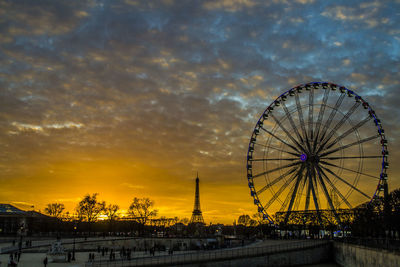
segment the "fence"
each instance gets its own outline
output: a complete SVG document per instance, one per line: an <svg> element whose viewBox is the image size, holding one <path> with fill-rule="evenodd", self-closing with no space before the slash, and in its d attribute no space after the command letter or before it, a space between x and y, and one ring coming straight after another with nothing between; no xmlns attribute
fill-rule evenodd
<svg viewBox="0 0 400 267"><path fill-rule="evenodd" d="M211 251L201 251L188 253L184 253L172 255L152 256L130 259L132 260L123 260L123 259L111 261L100 260L100 261L87 262L84 267L101 267L146 266L159 266L185 264L205 262L229 260L233 259L242 258L254 257L283 252L318 247L326 245L330 245L331 241L315 240L305 240L303 241L292 241L281 244L265 246L244 247L228 249L222 249Z"/></svg>

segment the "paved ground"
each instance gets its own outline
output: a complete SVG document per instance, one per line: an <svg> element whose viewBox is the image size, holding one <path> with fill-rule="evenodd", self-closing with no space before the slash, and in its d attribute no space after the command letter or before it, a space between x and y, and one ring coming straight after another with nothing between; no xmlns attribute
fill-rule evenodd
<svg viewBox="0 0 400 267"><path fill-rule="evenodd" d="M22 253L18 267L43 267L43 259L46 257L46 253ZM69 263L54 263L49 261L48 267L84 267L86 262L88 261L89 252L76 252L76 261ZM269 240L265 241L259 241L244 247L248 248L253 247L256 249L256 247L272 246L270 245L276 246L283 245L286 243L293 243L293 241L281 240ZM156 259L141 251L132 253L132 259L138 258L149 257L145 260L150 262ZM1 262L0 267L6 267L9 259L9 254L0 254L0 260ZM33 242L32 246L39 245L44 245L49 244L55 240L47 240L41 241ZM95 252L95 260L108 260L110 256L106 255L103 258L100 253ZM338 267L334 264L326 264L324 265L306 265L312 267ZM167 252L156 252L154 256L167 255ZM183 251L181 252L174 252L174 255L190 253L190 251ZM222 253L230 254L231 248L226 250L222 251ZM2 247L13 245L11 244L2 244ZM116 253L116 260L120 257L119 253ZM97 239L93 238L89 241L99 240L101 239ZM68 240L63 240L63 243L70 241ZM212 253L215 251L209 251ZM84 241L83 239L79 241Z"/></svg>
<svg viewBox="0 0 400 267"><path fill-rule="evenodd" d="M18 264L18 267L43 267L43 260L46 256L46 254L44 253L30 253L24 254L24 252L21 256L20 261ZM46 266L51 267L84 267L86 262L88 258L88 253L76 253L76 261L73 263L50 263ZM2 262L0 266L2 267L6 267L8 262L9 256L10 255L2 254L0 257L1 262Z"/></svg>
<svg viewBox="0 0 400 267"><path fill-rule="evenodd" d="M32 253L26 254L21 256L20 263L19 261L18 267L42 267L44 266L42 262L46 255L43 253ZM76 253L76 261L72 263L49 263L46 267L84 267L86 262L88 258L88 253ZM340 265L333 263L324 263L323 264L307 265L302 266L304 267L339 267ZM2 267L6 267L7 265L8 255L0 255L0 259L2 263L0 265Z"/></svg>
<svg viewBox="0 0 400 267"><path fill-rule="evenodd" d="M40 267L44 266L43 261L46 256L46 253L25 253L23 252L21 256L20 261L18 264L18 267ZM89 252L78 252L75 254L76 261L69 263L54 263L49 259L48 267L84 267L86 262L88 261ZM100 241L118 239L122 239L125 237L109 237L103 238L91 237L86 239L82 238L76 238L75 241L77 243L81 242ZM54 239L40 240L32 240L32 247L43 246L49 246L57 240L53 238ZM6 267L8 263L9 259L9 254L0 254L0 267ZM0 249L7 249L13 246L12 242L2 242L0 245ZM108 255L102 257L101 254L96 252L95 255L95 260L103 259L105 260L110 259ZM146 255L145 253L140 251L135 253L132 257L139 257L148 256L149 254ZM73 243L73 238L69 239L62 239L62 244ZM13 248L17 248L18 244L18 240L17 238ZM23 247L25 247L25 238L23 241ZM117 259L120 254L116 254Z"/></svg>
<svg viewBox="0 0 400 267"><path fill-rule="evenodd" d="M335 263L323 263L321 264L306 265L300 266L303 267L339 267L341 266Z"/></svg>

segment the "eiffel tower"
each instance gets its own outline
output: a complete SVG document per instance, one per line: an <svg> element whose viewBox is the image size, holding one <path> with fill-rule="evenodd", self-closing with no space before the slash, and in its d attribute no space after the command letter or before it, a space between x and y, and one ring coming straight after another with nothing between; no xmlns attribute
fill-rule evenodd
<svg viewBox="0 0 400 267"><path fill-rule="evenodd" d="M204 224L204 221L200 207L199 192L199 181L198 172L197 174L196 183L195 198L194 207L191 218L190 223L199 223Z"/></svg>

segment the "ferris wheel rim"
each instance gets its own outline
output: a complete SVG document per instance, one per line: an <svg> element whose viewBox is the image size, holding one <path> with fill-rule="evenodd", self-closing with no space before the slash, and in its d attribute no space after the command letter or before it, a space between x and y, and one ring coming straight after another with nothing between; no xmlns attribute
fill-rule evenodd
<svg viewBox="0 0 400 267"><path fill-rule="evenodd" d="M254 186L253 179L261 175L258 174L254 177L252 170L252 166L254 161L252 157L254 149L256 138L260 130L266 131L262 126L269 113L289 96L295 96L298 102L298 95L302 89L313 88L309 91L314 93L314 89L321 88L328 90L334 90L339 89L341 93L340 98L344 98L345 95L356 97L356 102L359 102L367 111L371 118L367 120L365 118L362 122L362 125L371 119L375 124L378 129L378 134L374 138L380 137L382 152L382 156L381 167L378 184L375 190L371 196L368 196L369 202L374 200L382 189L387 180L387 175L386 170L388 166L388 159L387 140L381 123L372 107L359 95L353 91L343 86L328 82L312 82L299 85L292 88L279 95L263 112L259 118L253 130L249 143L247 154L247 165L246 163L248 185L250 189L250 193L254 200L254 204L258 207L258 212L262 213L264 218L273 224L273 219L265 207L261 202ZM300 165L301 170L298 175L303 175L304 168L302 162L306 161L308 157L312 157L311 150L307 151L302 151L301 147L291 135L287 133L284 127L281 127L292 142L285 143L288 147L292 148L294 156L298 156L297 161L293 160L295 162L284 165L285 166L295 167L291 169L295 173L297 170L297 165ZM337 143L333 144L330 139L334 133L331 131L328 138L325 138L327 124L324 127L324 136L319 140L325 143L316 144L317 139L313 140L313 146L320 146L317 153L325 151L322 156L326 156L333 153L332 151L327 151L322 148L326 145L330 148ZM304 134L303 138L307 138L307 130L312 137L314 128L314 122L312 116L314 116L313 110L314 104L309 102L311 113L309 110L309 118L308 123L312 126L307 129L304 129L305 122L301 123L302 129L300 129ZM322 176L329 170L322 167L313 167L313 171L317 171L318 178L316 178L314 173L313 179L319 179L320 179L321 183L324 183ZM287 117L290 122L295 134L298 138L297 141L301 142L301 136L293 125L291 119L286 110L285 110ZM315 129L319 131L321 127L322 120L318 118ZM326 100L325 100L320 108L318 116L319 118L321 115L322 106L326 110ZM271 115L278 125L279 121L274 116L271 112ZM315 97L310 93L309 97L309 101ZM358 139L359 145L365 141ZM358 171L357 175L360 176L362 172ZM340 138L334 138L335 142ZM343 133L341 140L345 137ZM350 188L349 192L355 189ZM356 104L352 107L356 109ZM329 92L323 96L329 95ZM310 172L308 169L306 175ZM299 107L297 102L296 102L298 109ZM343 148L338 149L343 151ZM326 177L328 181L330 179ZM323 110L322 115L323 116Z"/></svg>

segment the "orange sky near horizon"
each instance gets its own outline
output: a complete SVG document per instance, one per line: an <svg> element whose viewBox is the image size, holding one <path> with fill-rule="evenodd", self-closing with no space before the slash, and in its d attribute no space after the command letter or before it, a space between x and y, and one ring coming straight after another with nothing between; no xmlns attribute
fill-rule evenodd
<svg viewBox="0 0 400 267"><path fill-rule="evenodd" d="M99 193L98 200L104 200L109 204L119 204L122 213L127 210L134 197L148 197L155 202L154 208L158 210L158 216L186 218L190 219L194 203L195 180L196 174L193 170L190 176L181 178L175 171L169 171L162 168L158 169L152 166L130 162L123 159L115 159L97 162L95 161L66 164L62 163L49 169L37 166L37 172L32 172L24 178L16 180L12 183L7 183L1 190L7 192L12 204L23 209L29 209L33 205L35 210L39 210L43 212L46 205L54 202L63 203L69 212L73 213L77 203L87 194ZM225 185L200 172L200 199L203 216L207 223L221 223L230 224L242 214L254 214L254 207L247 193L248 191L246 185ZM231 194L225 198L216 197L222 192L240 192L244 191L245 198ZM230 216L219 211L222 210L234 210ZM159 180L154 184L155 177ZM22 197L15 197L22 193ZM17 201L23 198L23 202Z"/></svg>

